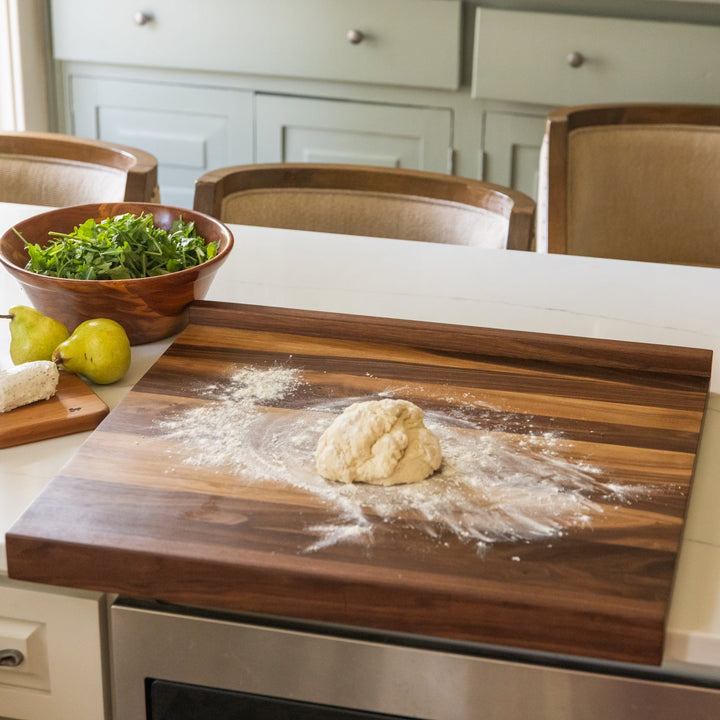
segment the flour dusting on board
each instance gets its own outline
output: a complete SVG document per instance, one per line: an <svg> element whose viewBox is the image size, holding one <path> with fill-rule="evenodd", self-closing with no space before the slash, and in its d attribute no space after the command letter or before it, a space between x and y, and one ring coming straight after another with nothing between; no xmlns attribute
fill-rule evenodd
<svg viewBox="0 0 720 720"><path fill-rule="evenodd" d="M474 400L449 402L447 412L425 410L425 423L440 439L443 456L441 469L427 480L415 484L387 487L326 481L316 472L314 455L319 437L346 405L363 398L337 398L308 401L299 409L277 412L271 405L291 397L303 384L301 371L279 366L270 368L242 367L228 380L202 388L200 394L207 402L175 413L156 422L164 437L181 440L175 455L182 453L182 463L231 472L244 482L268 482L290 486L315 495L331 513L328 524L307 528L318 536L308 551L343 542L371 542L377 522L416 527L441 542L449 533L482 549L499 541L528 541L558 537L568 528L586 525L602 511L602 505L590 498L601 498L618 503L627 502L644 489L631 489L601 479L597 469L562 458L556 450L557 437L551 434L513 433L480 429L463 414L463 401L470 407ZM383 394L399 398L403 390L396 388Z"/></svg>

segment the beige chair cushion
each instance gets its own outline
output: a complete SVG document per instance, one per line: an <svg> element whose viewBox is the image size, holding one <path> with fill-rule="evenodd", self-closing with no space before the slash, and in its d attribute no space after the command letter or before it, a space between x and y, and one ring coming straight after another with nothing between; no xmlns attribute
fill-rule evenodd
<svg viewBox="0 0 720 720"><path fill-rule="evenodd" d="M601 257L705 265L720 265L720 128L682 125L622 125L576 129L570 134L568 148L568 253Z"/></svg>
<svg viewBox="0 0 720 720"><path fill-rule="evenodd" d="M226 222L326 232L456 244L501 249L507 247L508 219L484 209L453 202L421 197L359 191L320 189L273 188L253 190L231 194L222 199L221 216Z"/></svg>
<svg viewBox="0 0 720 720"><path fill-rule="evenodd" d="M78 204L111 201L120 201L124 199L127 176L123 170L74 161L6 154L0 154L0 201L45 205L57 207Z"/></svg>

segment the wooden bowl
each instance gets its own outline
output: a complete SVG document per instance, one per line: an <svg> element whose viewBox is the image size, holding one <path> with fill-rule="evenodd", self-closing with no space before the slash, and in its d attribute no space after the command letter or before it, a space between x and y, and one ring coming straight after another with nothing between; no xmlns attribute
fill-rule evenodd
<svg viewBox="0 0 720 720"><path fill-rule="evenodd" d="M234 239L229 228L211 216L191 210L150 203L120 202L70 206L44 212L17 223L0 237L0 261L20 283L33 305L42 312L64 323L71 331L84 320L103 317L115 320L124 327L132 345L155 341L181 331L188 323L188 305L195 300L204 298L217 271L233 247ZM174 220L194 221L197 233L207 241L219 243L217 256L197 266L156 277L121 280L83 280L58 278L41 275L24 269L29 257L23 240L14 232L13 227L30 243L49 244L49 231L69 232L92 216L96 221L124 213L152 214L154 226L169 229Z"/></svg>

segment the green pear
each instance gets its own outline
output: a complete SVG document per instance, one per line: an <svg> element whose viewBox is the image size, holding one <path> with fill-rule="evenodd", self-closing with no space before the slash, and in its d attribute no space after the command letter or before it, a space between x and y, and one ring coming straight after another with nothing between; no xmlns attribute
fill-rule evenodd
<svg viewBox="0 0 720 720"><path fill-rule="evenodd" d="M81 375L96 384L111 384L121 379L129 368L131 357L131 346L127 335L123 327L115 321L107 318L98 318L82 322L66 340L58 345L53 354L53 359L58 366L69 372Z"/></svg>
<svg viewBox="0 0 720 720"><path fill-rule="evenodd" d="M9 309L9 314L0 316L4 318L10 318L9 328L11 337L10 348L10 356L15 365L38 360L51 360L53 352L58 345L69 337L69 332L65 325L33 308L26 306L16 306Z"/></svg>

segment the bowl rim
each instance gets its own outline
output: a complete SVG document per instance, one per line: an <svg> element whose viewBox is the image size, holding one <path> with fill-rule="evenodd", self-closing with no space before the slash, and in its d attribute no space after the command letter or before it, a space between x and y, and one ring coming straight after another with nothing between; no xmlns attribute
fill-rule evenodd
<svg viewBox="0 0 720 720"><path fill-rule="evenodd" d="M202 269L210 267L225 259L234 246L234 236L231 229L222 221L206 213L188 208L158 203L136 201L120 201L116 202L90 203L52 208L46 211L29 216L9 226L0 236L0 262L12 273L16 274L20 277L39 278L51 281L59 281L76 284L88 283L95 284L135 284L145 282L149 280L160 281L164 278L180 278L194 274L200 273ZM99 208L106 205L119 206L130 206L148 208L159 208L180 213L191 213L204 219L221 228L225 234L221 241L217 254L212 258L194 266L160 275L137 278L117 279L87 279L59 277L37 273L15 264L2 251L2 240L24 223L49 215L53 215L59 211L75 210L79 212L85 208Z"/></svg>

